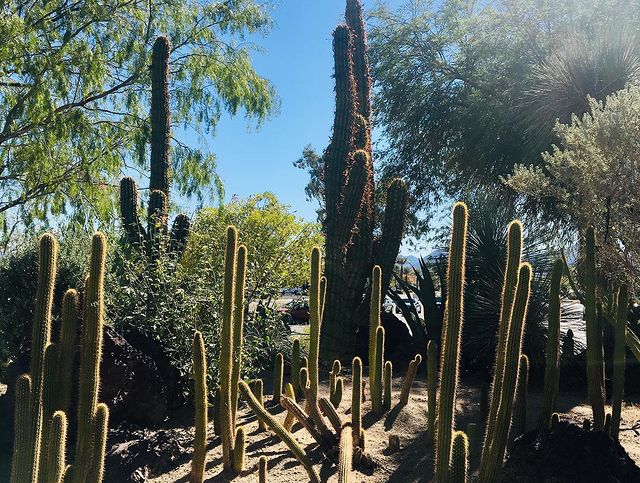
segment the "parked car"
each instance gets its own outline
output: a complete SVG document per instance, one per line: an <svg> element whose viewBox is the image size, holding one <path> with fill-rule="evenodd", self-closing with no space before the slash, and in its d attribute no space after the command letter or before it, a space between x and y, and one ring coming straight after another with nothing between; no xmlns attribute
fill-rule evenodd
<svg viewBox="0 0 640 483"><path fill-rule="evenodd" d="M310 314L308 301L297 299L289 302L277 310L282 316L283 320L289 324L298 323L308 323L310 318Z"/></svg>

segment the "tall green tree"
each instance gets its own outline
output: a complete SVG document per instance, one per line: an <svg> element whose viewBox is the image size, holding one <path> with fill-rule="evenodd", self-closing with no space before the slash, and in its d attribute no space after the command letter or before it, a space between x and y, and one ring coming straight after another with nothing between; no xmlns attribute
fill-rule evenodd
<svg viewBox="0 0 640 483"><path fill-rule="evenodd" d="M222 113L226 111L232 114L244 111L249 118L262 121L274 106L274 93L270 84L253 69L251 55L254 46L244 38L249 34L267 32L270 26L269 4L252 0L228 0L213 2L194 0L73 1L55 0L45 2L9 0L2 3L0 21L0 215L4 221L27 222L70 211L89 212L104 217L113 213L117 182L123 175L148 170L150 71L152 44L158 35L166 34L171 40L171 105L173 125L195 130L201 136L212 134ZM174 128L172 158L174 187L182 195L204 197L216 180L214 155L201 146L188 145Z"/></svg>
<svg viewBox="0 0 640 483"><path fill-rule="evenodd" d="M600 100L638 78L638 54L633 29L640 15L640 2L636 0L497 0L489 2L470 0L410 0L395 12L383 7L375 10L369 37L371 65L375 86L376 119L383 139L380 163L386 176L401 176L408 182L415 210L428 212L440 202L462 196L464 192L499 187L500 177L509 174L516 163L537 164L541 162L540 153L549 147L553 139L553 126L557 118L568 120L572 113L582 114L589 106L588 95Z"/></svg>

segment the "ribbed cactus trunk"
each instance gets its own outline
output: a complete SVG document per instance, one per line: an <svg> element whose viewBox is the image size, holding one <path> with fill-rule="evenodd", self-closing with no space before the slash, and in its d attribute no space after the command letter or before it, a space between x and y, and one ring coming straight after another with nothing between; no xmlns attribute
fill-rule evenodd
<svg viewBox="0 0 640 483"><path fill-rule="evenodd" d="M546 349L546 358L544 384L544 397L538 425L539 430L543 432L549 430L551 417L555 409L559 381L560 367L560 312L561 308L560 289L564 264L560 258L554 264L552 272L549 293L549 308L547 338Z"/></svg>
<svg viewBox="0 0 640 483"><path fill-rule="evenodd" d="M339 449L338 481L340 483L348 483L351 481L350 474L351 476L353 453L353 434L348 425L346 425L340 434Z"/></svg>
<svg viewBox="0 0 640 483"><path fill-rule="evenodd" d="M612 400L611 426L610 433L612 438L618 439L620 426L622 403L624 389L625 367L626 363L625 356L626 349L625 345L628 304L628 289L627 285L622 285L618 291L617 300L617 308L614 344L613 369Z"/></svg>
<svg viewBox="0 0 640 483"><path fill-rule="evenodd" d="M469 442L466 434L461 431L456 431L453 436L452 449L452 457L450 483L465 483L468 481L469 463Z"/></svg>
<svg viewBox="0 0 640 483"><path fill-rule="evenodd" d="M191 468L190 479L190 483L201 483L204 479L206 453L208 412L207 398L208 396L206 370L207 370L205 349L202 334L197 330L194 335L193 346L193 371L194 385L195 427L194 448Z"/></svg>
<svg viewBox="0 0 640 483"><path fill-rule="evenodd" d="M366 47L366 36L360 0L347 0L346 23L335 28L333 45L336 104L332 138L323 156L326 216L325 229L325 273L329 281L321 349L322 360L331 361L337 358L344 361L351 360L357 345L365 347L356 341L359 321L366 320L368 308L362 296L366 291L368 277L371 272L372 261L383 268L382 293L386 291L398 251L403 231L407 199L406 186L399 180L393 180L387 192L387 205L380 238L374 239L373 195L375 191L371 145L370 79Z"/></svg>
<svg viewBox="0 0 640 483"><path fill-rule="evenodd" d="M169 59L171 48L169 39L165 36L159 36L154 43L151 68L151 84L152 88L151 99L151 164L150 191L158 190L164 193L167 199L169 198L170 180L170 119L169 91L168 87L169 81Z"/></svg>
<svg viewBox="0 0 640 483"><path fill-rule="evenodd" d="M585 310L587 345L587 366L588 394L593 414L593 426L595 431L602 431L604 427L605 412L604 403L605 399L604 392L604 370L601 317L597 310L597 293L596 252L595 229L591 226L586 230L585 241L584 275L585 285Z"/></svg>
<svg viewBox="0 0 640 483"><path fill-rule="evenodd" d="M447 277L447 287L448 293L443 324L441 357L440 366L440 392L437 405L435 471L436 483L448 483L452 444L452 438L455 410L455 405L458 377L459 357L463 320L465 269L468 211L465 203L456 203L453 209L453 220L448 260Z"/></svg>
<svg viewBox="0 0 640 483"><path fill-rule="evenodd" d="M362 398L362 363L359 357L355 357L352 362L352 403L351 414L353 438L353 442L356 447L360 444L360 434L362 427L361 402Z"/></svg>
<svg viewBox="0 0 640 483"><path fill-rule="evenodd" d="M308 371L311 390L316 398L318 395L319 365L319 358L322 316L324 305L324 299L327 282L321 282L321 255L319 247L313 247L311 254L311 274L309 294L310 330Z"/></svg>
<svg viewBox="0 0 640 483"><path fill-rule="evenodd" d="M383 336L378 336L378 329L382 329L380 322L381 294L381 286L382 272L380 266L374 266L372 273L369 319L369 378L370 394L374 413L380 413L382 409L382 377L383 359L384 343ZM378 337L383 337L379 342Z"/></svg>

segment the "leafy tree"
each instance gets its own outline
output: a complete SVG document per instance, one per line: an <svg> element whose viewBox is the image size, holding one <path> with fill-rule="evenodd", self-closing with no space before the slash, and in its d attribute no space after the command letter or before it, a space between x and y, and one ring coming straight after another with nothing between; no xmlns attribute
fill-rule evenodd
<svg viewBox="0 0 640 483"><path fill-rule="evenodd" d="M174 125L194 129L202 136L213 133L222 113L244 111L249 118L262 121L273 108L274 96L271 85L253 70L250 57L253 47L243 39L246 34L267 31L270 25L269 4L252 0L227 0L216 2L155 0L122 2L114 0L72 2L56 0L44 2L10 0L2 3L0 23L0 215L4 221L27 222L70 211L95 214L105 217L113 213L114 187L124 172L146 171L149 132L150 56L156 35L167 34L172 42L171 67L172 118ZM174 129L173 165L175 186L182 195L204 197L209 186L216 181L214 155L199 147L185 144Z"/></svg>
<svg viewBox="0 0 640 483"><path fill-rule="evenodd" d="M309 143L304 149L301 157L292 163L295 167L307 171L309 175L309 181L305 188L305 193L307 201L316 201L321 205L316 211L319 223L324 223L324 219L326 210L324 204L324 183L323 179L324 163L322 157L318 155L314 148Z"/></svg>
<svg viewBox="0 0 640 483"><path fill-rule="evenodd" d="M383 7L374 12L374 26L370 31L370 54L373 76L376 83L376 117L383 141L380 146L384 175L400 176L408 182L413 198L415 210L429 213L439 203L471 191L500 187L499 178L510 173L515 163L540 164L540 153L551 145L555 118L569 119L572 113L582 114L588 106L587 94L600 99L638 78L638 53L633 28L640 14L640 2L615 0L498 0L491 2L468 0L445 0L441 2L411 0L395 12Z"/></svg>
<svg viewBox="0 0 640 483"><path fill-rule="evenodd" d="M310 280L309 256L313 246L323 244L319 226L302 220L292 213L289 207L279 202L273 194L268 192L230 203L217 208L205 208L197 214L183 260L183 264L195 272L206 266L213 273L222 274L226 227L232 223L238 228L240 240L248 247L247 302L277 294L282 287L300 286ZM220 275L214 277L215 283L219 283Z"/></svg>
<svg viewBox="0 0 640 483"><path fill-rule="evenodd" d="M590 99L589 113L581 117L574 116L569 124L557 124L555 131L559 140L550 151L543 153L543 166L517 166L513 175L507 178L507 184L518 192L534 200L545 199L557 204L559 211L565 214L575 227L584 230L590 223L594 225L599 236L600 247L598 257L606 273L610 275L626 273L636 275L640 272L640 246L638 242L640 221L638 192L640 163L640 87L630 87L607 97L606 103Z"/></svg>

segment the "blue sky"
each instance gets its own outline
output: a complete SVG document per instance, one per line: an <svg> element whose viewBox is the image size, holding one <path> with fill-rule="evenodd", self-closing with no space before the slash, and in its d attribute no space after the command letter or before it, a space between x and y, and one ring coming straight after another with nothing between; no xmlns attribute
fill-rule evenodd
<svg viewBox="0 0 640 483"><path fill-rule="evenodd" d="M331 36L334 27L344 19L345 0L281 0L273 13L275 27L267 37L252 39L265 50L253 56L256 70L272 82L280 99L280 111L257 130L241 116L234 117L224 116L218 126L216 136L206 141L209 149L216 154L219 174L224 182L227 201L235 194L244 197L264 191L272 191L282 201L292 206L298 215L309 220L315 220L316 203L306 202L304 188L309 178L305 172L294 167L291 162L299 158L306 144L311 144L321 153L329 141L334 109ZM384 0L391 8L402 4L404 0ZM365 9L375 7L374 1L364 0Z"/></svg>

